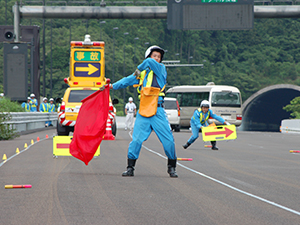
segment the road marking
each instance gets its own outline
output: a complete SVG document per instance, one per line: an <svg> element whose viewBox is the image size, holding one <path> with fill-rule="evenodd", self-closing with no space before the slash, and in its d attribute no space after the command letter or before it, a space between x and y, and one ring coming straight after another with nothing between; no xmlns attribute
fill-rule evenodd
<svg viewBox="0 0 300 225"><path fill-rule="evenodd" d="M21 154L23 152L27 150L32 146L37 143L39 143L37 142L39 141L35 142L24 149L20 151L17 153L16 153L10 157L6 160L1 163L0 164L0 168L2 166L7 162L16 156ZM40 141L45 140L47 139L45 137L44 139L40 139Z"/></svg>
<svg viewBox="0 0 300 225"><path fill-rule="evenodd" d="M258 196L242 190L214 178L202 173L183 165L182 164L177 162L177 165L190 171L213 181L229 188L243 194L256 199L274 206L282 209L300 216L300 212L284 206L274 202L268 200ZM155 154L165 159L167 159L167 157L146 147L146 146L143 145L141 146L150 152ZM130 132L129 136L130 135L132 137Z"/></svg>

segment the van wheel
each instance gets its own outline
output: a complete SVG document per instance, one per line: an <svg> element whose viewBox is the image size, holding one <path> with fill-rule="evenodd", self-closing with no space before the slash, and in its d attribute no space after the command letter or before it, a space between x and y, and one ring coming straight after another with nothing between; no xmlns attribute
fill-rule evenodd
<svg viewBox="0 0 300 225"><path fill-rule="evenodd" d="M117 129L116 124L115 122L112 126L112 133L116 138Z"/></svg>
<svg viewBox="0 0 300 225"><path fill-rule="evenodd" d="M69 136L69 131L68 127L62 126L60 125L58 121L57 122L57 132L58 136Z"/></svg>
<svg viewBox="0 0 300 225"><path fill-rule="evenodd" d="M180 132L180 125L176 125L174 129L175 132Z"/></svg>

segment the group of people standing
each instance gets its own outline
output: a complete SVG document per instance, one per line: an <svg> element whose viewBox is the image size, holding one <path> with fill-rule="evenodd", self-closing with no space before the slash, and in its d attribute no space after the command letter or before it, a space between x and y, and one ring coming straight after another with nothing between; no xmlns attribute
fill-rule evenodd
<svg viewBox="0 0 300 225"><path fill-rule="evenodd" d="M21 106L25 109L26 112L37 112L38 105L38 101L35 97L35 94L32 93L27 99L27 102L23 102ZM54 103L54 99L52 98L49 99L50 103L48 103L48 99L46 97L42 99L44 100L43 101L39 106L39 112L45 113L50 112L56 112L56 107ZM51 121L46 121L45 123L45 127L52 126L53 126Z"/></svg>
<svg viewBox="0 0 300 225"><path fill-rule="evenodd" d="M38 106L38 101L35 97L35 94L32 93L27 99L27 102L23 102L21 106L25 109L26 112L37 112ZM43 102L39 105L39 111L42 112L55 112L56 107L54 103L54 99L52 98L51 97L48 104L48 100L45 96L45 98L43 98Z"/></svg>

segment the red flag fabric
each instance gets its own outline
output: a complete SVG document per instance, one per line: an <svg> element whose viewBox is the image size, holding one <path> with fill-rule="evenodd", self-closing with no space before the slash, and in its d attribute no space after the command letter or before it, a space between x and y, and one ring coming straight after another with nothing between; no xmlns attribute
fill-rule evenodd
<svg viewBox="0 0 300 225"><path fill-rule="evenodd" d="M82 100L82 105L79 111L72 140L70 144L69 150L71 155L78 159L82 161L87 165L91 161L101 142L106 129L106 125L109 109L109 86L103 90L104 91L99 90L86 98Z"/></svg>

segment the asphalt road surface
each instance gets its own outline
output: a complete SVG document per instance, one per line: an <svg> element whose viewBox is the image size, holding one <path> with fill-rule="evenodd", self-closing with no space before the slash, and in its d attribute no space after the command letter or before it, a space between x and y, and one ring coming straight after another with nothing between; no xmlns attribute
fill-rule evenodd
<svg viewBox="0 0 300 225"><path fill-rule="evenodd" d="M52 158L52 137L56 133L53 128L35 133L23 135L11 141L0 141L1 159L4 153L8 159L0 163L0 224L68 224L72 225L93 224L109 225L120 224L150 224L191 225L196 224L211 225L215 224L254 225L300 224L300 181L299 177L300 153L290 153L289 150L300 150L299 135L275 133L247 132L238 132L238 138L233 141L218 141L219 150L215 151L204 147L205 143L200 138L185 151L182 146L192 134L188 131L174 133L178 158L192 158L194 161L178 161L177 170L179 178L170 178L167 172L167 161L160 142L153 132L145 143L137 163L134 177L122 177L121 173L125 170L127 161L127 148L131 138L129 132L119 129L115 141L103 141L101 145L101 156L93 159L88 166L73 157L64 157ZM5 189L4 185L32 184L32 188L14 189ZM25 142L29 147L24 150ZM16 154L17 147L21 153Z"/></svg>

